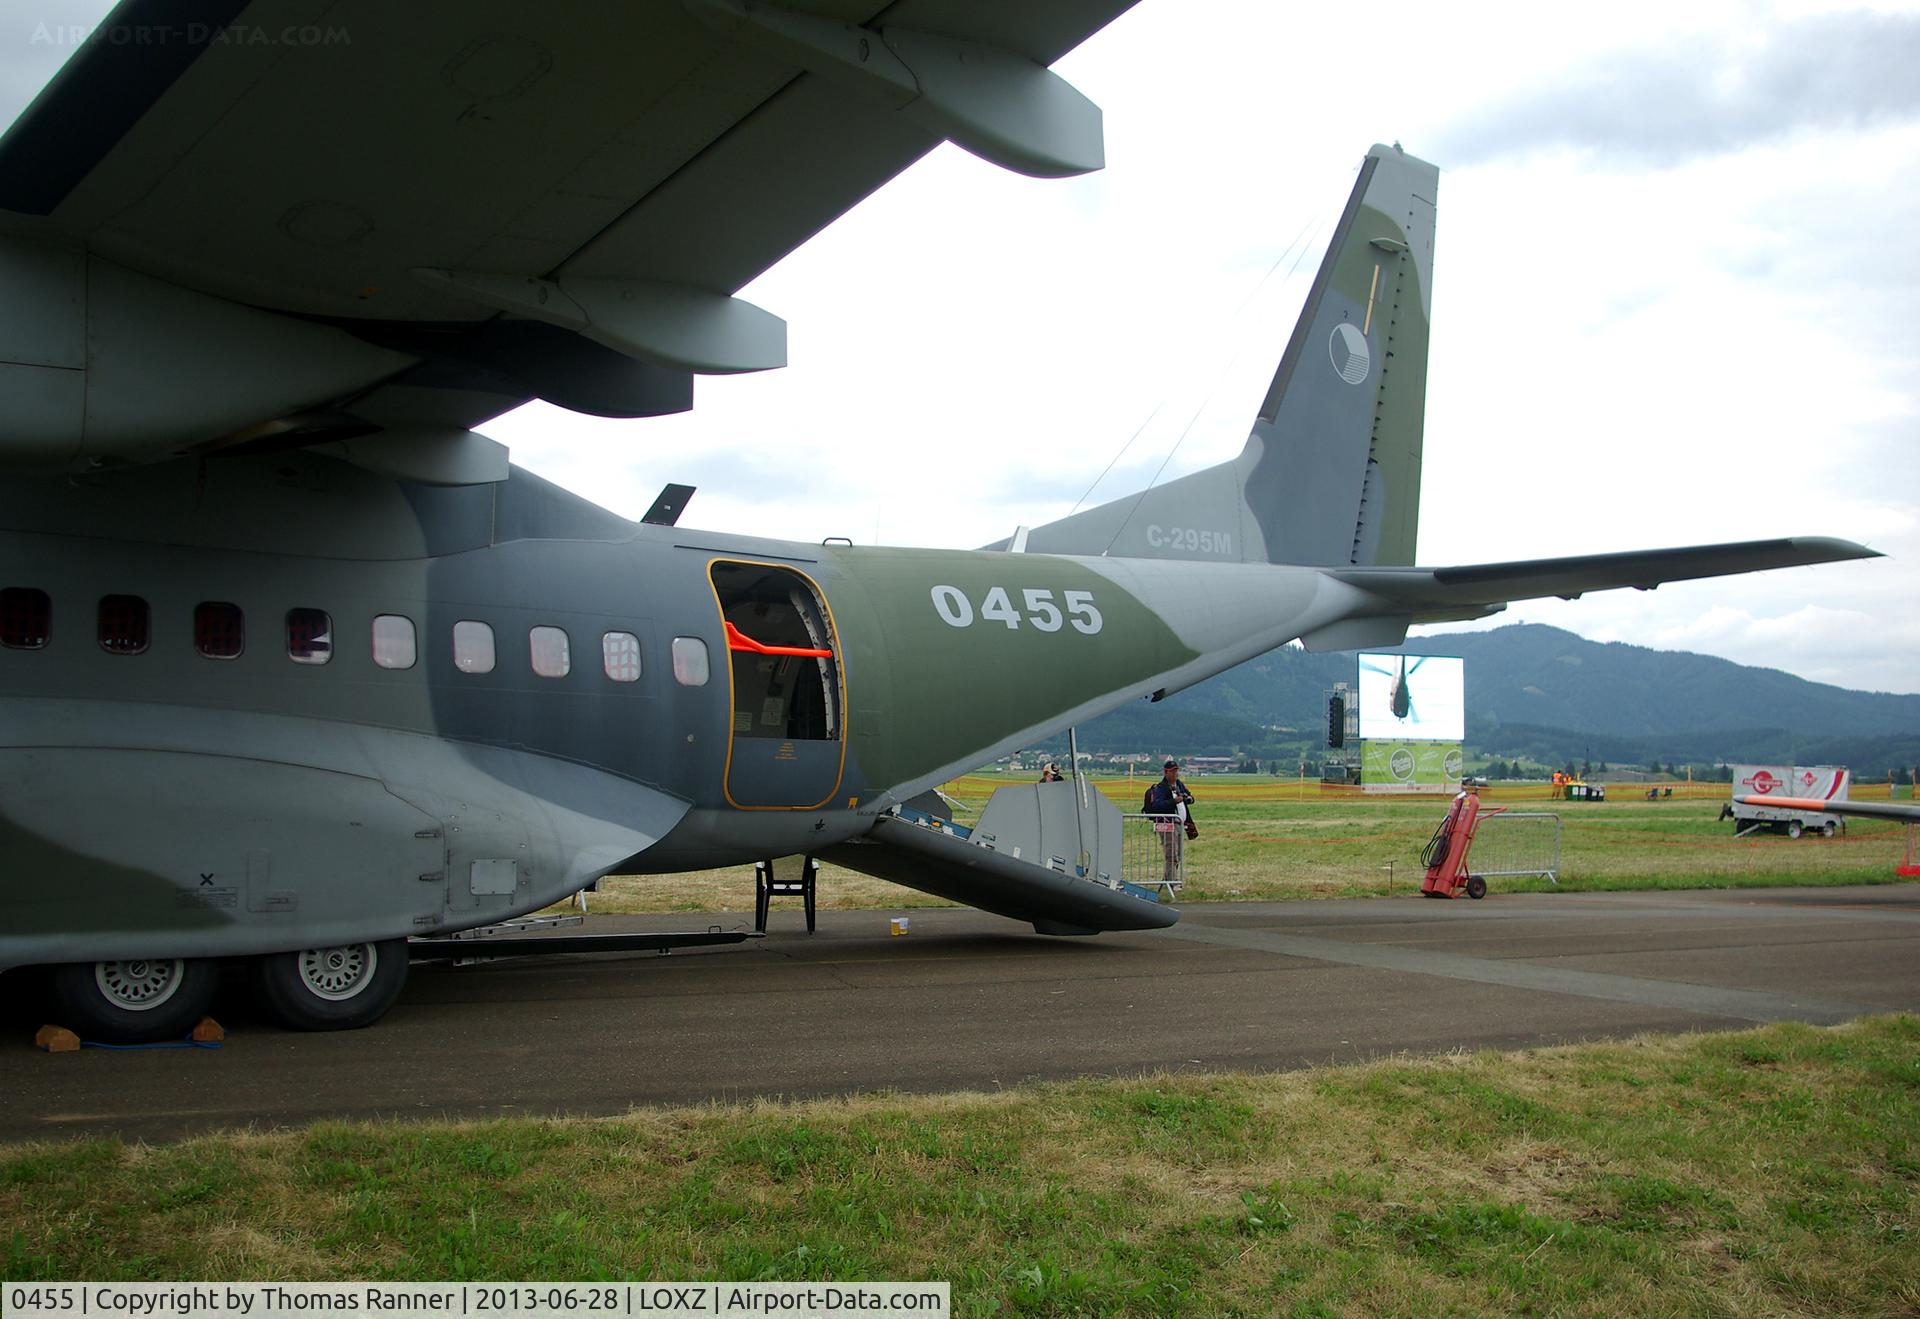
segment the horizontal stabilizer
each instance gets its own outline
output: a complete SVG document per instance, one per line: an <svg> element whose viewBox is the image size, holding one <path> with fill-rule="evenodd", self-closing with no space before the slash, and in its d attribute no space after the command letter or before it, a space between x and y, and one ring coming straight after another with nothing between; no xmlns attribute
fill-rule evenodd
<svg viewBox="0 0 1920 1319"><path fill-rule="evenodd" d="M1589 591L1630 587L1647 590L1664 583L1772 569L1876 557L1880 553L1849 541L1816 536L1679 548L1435 568L1401 567L1327 568L1327 575L1365 591L1381 603L1379 613L1404 615L1413 623L1457 620L1494 612L1509 601L1555 596L1571 600Z"/></svg>
<svg viewBox="0 0 1920 1319"><path fill-rule="evenodd" d="M1044 932L1055 933L1164 928L1177 922L1179 910L1139 896L1130 885L1117 888L1055 870L891 816L882 816L866 836L822 850L819 856L839 865L1013 919L1032 922Z"/></svg>

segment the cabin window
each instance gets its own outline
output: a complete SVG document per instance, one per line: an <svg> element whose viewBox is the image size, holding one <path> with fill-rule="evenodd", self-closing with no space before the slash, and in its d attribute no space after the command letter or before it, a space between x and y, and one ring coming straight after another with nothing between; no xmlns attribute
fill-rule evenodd
<svg viewBox="0 0 1920 1319"><path fill-rule="evenodd" d="M417 659L417 639L415 626L411 619L404 616L383 614L375 616L372 622L372 652L374 663L380 668L400 670L413 667Z"/></svg>
<svg viewBox="0 0 1920 1319"><path fill-rule="evenodd" d="M50 636L50 598L45 592L36 588L0 588L0 643L9 648L24 649L39 649L47 646Z"/></svg>
<svg viewBox="0 0 1920 1319"><path fill-rule="evenodd" d="M547 626L535 626L529 632L531 665L536 675L549 678L565 677L571 670L569 635L562 628Z"/></svg>
<svg viewBox="0 0 1920 1319"><path fill-rule="evenodd" d="M686 686L705 686L709 680L710 670L708 649L704 640L696 637L675 637L672 643L672 658L674 675L677 682Z"/></svg>
<svg viewBox="0 0 1920 1319"><path fill-rule="evenodd" d="M462 673L483 674L492 672L496 664L495 634L489 623L471 620L457 621L453 629L454 657L456 666Z"/></svg>
<svg viewBox="0 0 1920 1319"><path fill-rule="evenodd" d="M144 598L128 595L109 595L99 598L97 638L101 647L109 653L131 655L147 651L150 641L150 609Z"/></svg>
<svg viewBox="0 0 1920 1319"><path fill-rule="evenodd" d="M317 665L328 663L332 654L332 621L329 614L322 610L309 608L296 608L288 611L286 619L288 657L299 663Z"/></svg>
<svg viewBox="0 0 1920 1319"><path fill-rule="evenodd" d="M194 640L197 654L210 659L229 660L238 658L244 650L244 617L241 609L232 603L208 601L197 604L194 614Z"/></svg>
<svg viewBox="0 0 1920 1319"><path fill-rule="evenodd" d="M639 641L634 634L622 631L610 631L603 634L602 643L604 672L610 680L623 683L637 682L641 675L641 659Z"/></svg>

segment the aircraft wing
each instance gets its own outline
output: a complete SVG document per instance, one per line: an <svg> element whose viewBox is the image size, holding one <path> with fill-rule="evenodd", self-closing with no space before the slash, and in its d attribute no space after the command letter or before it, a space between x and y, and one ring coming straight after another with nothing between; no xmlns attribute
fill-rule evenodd
<svg viewBox="0 0 1920 1319"><path fill-rule="evenodd" d="M1807 798L1743 795L1734 798L1739 804L1796 811L1880 818L1920 824L1920 804L1906 804L1894 802L1828 800Z"/></svg>
<svg viewBox="0 0 1920 1319"><path fill-rule="evenodd" d="M1102 164L1101 112L1046 66L1129 7L1133 0L629 0L625 2L492 0L123 0L0 141L0 274L10 290L0 342L0 456L142 459L231 436L280 438L470 425L533 396L604 416L652 415L691 407L691 374L765 369L785 363L785 321L731 295L944 139L1026 175L1079 174ZM117 387L164 416L136 440L54 430L72 393L76 428L101 430ZM16 367L46 372L9 394ZM153 342L164 361L148 369L138 354ZM185 376L176 399L156 385ZM204 405L216 383L228 405Z"/></svg>
<svg viewBox="0 0 1920 1319"><path fill-rule="evenodd" d="M1802 537L1667 549L1436 568L1404 567L1325 568L1326 575L1362 590L1379 602L1379 610L1355 612L1407 618L1412 623L1455 621L1494 614L1510 601L1553 596L1572 600L1589 591L1630 587L1648 591L1663 583L1780 568L1875 557L1880 553L1851 542L1832 538Z"/></svg>

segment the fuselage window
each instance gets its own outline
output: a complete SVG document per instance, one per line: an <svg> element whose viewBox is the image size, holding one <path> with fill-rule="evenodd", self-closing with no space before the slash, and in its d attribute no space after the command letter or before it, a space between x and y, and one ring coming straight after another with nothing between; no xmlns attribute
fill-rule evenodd
<svg viewBox="0 0 1920 1319"><path fill-rule="evenodd" d="M417 658L417 643L415 626L411 619L404 616L382 614L374 617L372 624L372 653L375 664L379 667L389 669L408 669L414 666Z"/></svg>
<svg viewBox="0 0 1920 1319"><path fill-rule="evenodd" d="M242 609L231 603L207 601L196 605L194 616L195 651L201 656L212 659L229 660L238 658L244 650L244 619Z"/></svg>
<svg viewBox="0 0 1920 1319"><path fill-rule="evenodd" d="M296 608L288 611L286 618L288 656L298 663L318 665L327 663L332 655L332 619L325 611L308 608Z"/></svg>
<svg viewBox="0 0 1920 1319"><path fill-rule="evenodd" d="M683 686L705 686L709 680L710 669L708 649L704 640L696 637L674 637L672 644L672 658L675 680Z"/></svg>
<svg viewBox="0 0 1920 1319"><path fill-rule="evenodd" d="M456 667L463 673L482 674L493 672L496 664L495 635L490 625L481 621L464 620L455 623L453 630L454 655Z"/></svg>
<svg viewBox="0 0 1920 1319"><path fill-rule="evenodd" d="M633 634L622 631L610 631L603 634L602 642L604 671L611 681L626 683L635 682L641 677L641 658L638 638Z"/></svg>
<svg viewBox="0 0 1920 1319"><path fill-rule="evenodd" d="M38 649L47 646L50 635L50 598L45 592L36 588L9 587L0 590L0 643L9 648L24 649Z"/></svg>
<svg viewBox="0 0 1920 1319"><path fill-rule="evenodd" d="M150 642L150 613L148 604L143 598L129 595L108 595L100 598L98 609L98 640L102 648L112 654L138 654L147 650Z"/></svg>
<svg viewBox="0 0 1920 1319"><path fill-rule="evenodd" d="M562 629L549 626L537 626L530 629L529 637L531 665L536 675L549 678L565 677L571 670L569 635Z"/></svg>

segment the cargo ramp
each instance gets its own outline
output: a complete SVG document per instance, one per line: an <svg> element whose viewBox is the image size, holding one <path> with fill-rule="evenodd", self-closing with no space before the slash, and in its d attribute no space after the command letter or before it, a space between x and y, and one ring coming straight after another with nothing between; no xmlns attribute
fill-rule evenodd
<svg viewBox="0 0 1920 1319"><path fill-rule="evenodd" d="M1101 795L1073 782L1007 786L996 791L975 828L962 827L934 809L920 809L927 798L879 817L867 835L823 850L819 856L841 866L1031 924L1042 934L1083 935L1107 931L1164 928L1178 921L1179 909L1161 904L1155 890L1120 879L1121 812Z"/></svg>

